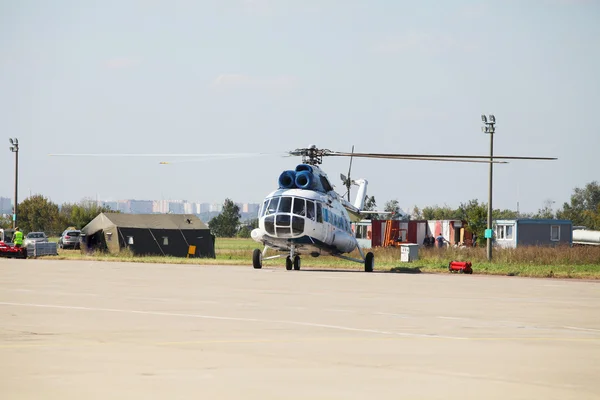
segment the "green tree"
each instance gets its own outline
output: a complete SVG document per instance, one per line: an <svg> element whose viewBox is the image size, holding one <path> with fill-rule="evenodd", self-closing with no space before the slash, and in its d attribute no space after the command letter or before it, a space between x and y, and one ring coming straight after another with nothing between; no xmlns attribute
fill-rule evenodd
<svg viewBox="0 0 600 400"><path fill-rule="evenodd" d="M418 206L414 206L413 210L410 217L414 220L420 220L424 219L422 211L420 210Z"/></svg>
<svg viewBox="0 0 600 400"><path fill-rule="evenodd" d="M21 202L18 207L18 225L22 232L43 231L49 234L55 233L59 228L60 224L59 211L58 205L41 195L34 195Z"/></svg>
<svg viewBox="0 0 600 400"><path fill-rule="evenodd" d="M456 210L449 207L448 206L440 207L436 205L434 208L429 206L422 209L423 218L429 220L434 220L455 219L460 219L459 214Z"/></svg>
<svg viewBox="0 0 600 400"><path fill-rule="evenodd" d="M538 210L538 211L533 217L533 218L540 219L554 219L555 217L554 212L552 208L553 201L549 199L548 199L544 201L544 206Z"/></svg>
<svg viewBox="0 0 600 400"><path fill-rule="evenodd" d="M0 215L0 228L4 229L8 229L12 228L12 221L11 217L7 216Z"/></svg>
<svg viewBox="0 0 600 400"><path fill-rule="evenodd" d="M401 215L401 211L400 209L398 200L393 199L395 200L390 200L385 203L384 207L384 211L391 213L392 214L387 214L388 219L400 219Z"/></svg>
<svg viewBox="0 0 600 400"><path fill-rule="evenodd" d="M208 225L213 234L217 237L233 237L236 235L241 216L239 207L232 200L227 198L223 204L222 212L217 216L210 220Z"/></svg>
<svg viewBox="0 0 600 400"><path fill-rule="evenodd" d="M484 203L480 204L477 199L473 199L465 203L461 203L456 213L458 218L467 222L467 226L464 228L469 232L473 233L477 235L477 242L480 243L484 240L484 234L487 227L487 204Z"/></svg>
<svg viewBox="0 0 600 400"><path fill-rule="evenodd" d="M254 218L242 224L237 233L236 236L240 238L250 238L251 236L251 231L256 228L258 228L259 223L258 218Z"/></svg>
<svg viewBox="0 0 600 400"><path fill-rule="evenodd" d="M596 181L592 181L583 188L575 188L570 200L570 204L565 202L561 210L557 211L557 218L562 219L567 219L572 221L574 225L581 225L585 226L589 229L596 230L600 230L600 224L598 222L600 211L600 184Z"/></svg>
<svg viewBox="0 0 600 400"><path fill-rule="evenodd" d="M376 211L377 206L375 197L366 195L365 200L363 206L363 211ZM370 220L377 219L379 215L372 213L369 213L365 214L364 219Z"/></svg>
<svg viewBox="0 0 600 400"><path fill-rule="evenodd" d="M66 203L62 203L60 211L60 221L62 229L64 229L69 226L72 226L78 229L82 229L86 225L99 214L105 212L114 212L109 207L103 206L98 206L96 202L88 199L82 199L80 203L76 204Z"/></svg>

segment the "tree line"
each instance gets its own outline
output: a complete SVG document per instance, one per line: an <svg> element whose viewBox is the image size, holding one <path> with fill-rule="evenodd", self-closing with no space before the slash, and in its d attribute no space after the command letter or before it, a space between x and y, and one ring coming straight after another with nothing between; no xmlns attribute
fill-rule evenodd
<svg viewBox="0 0 600 400"><path fill-rule="evenodd" d="M64 203L60 206L42 195L33 195L18 204L17 226L25 233L39 231L45 232L48 235L60 235L63 231L69 227L73 227L77 229L81 229L100 213L105 212L116 212L105 206L98 206L95 201L88 199L84 199L78 203ZM3 217L0 221L0 227L7 229L12 227L12 221L10 217Z"/></svg>
<svg viewBox="0 0 600 400"><path fill-rule="evenodd" d="M18 225L24 232L43 231L49 234L59 234L68 227L72 226L80 229L87 224L101 212L116 212L107 207L99 207L93 200L85 199L78 203L63 203L60 207L40 194L28 198L19 204L18 213ZM565 202L557 211L553 210L551 201L545 201L543 206L535 213L522 213L512 210L492 209L492 219L536 218L541 219L562 219L571 220L574 226L583 226L592 230L600 230L600 185L596 180L580 188L575 188L569 202ZM436 220L455 219L467 221L467 231L476 233L479 238L483 238L487 223L487 203L481 203L475 198L453 208L446 206L430 206L422 208L415 207L410 214L401 212L398 200L387 201L384 206L385 214L367 214L366 219ZM240 208L228 197L223 204L222 212L207 223L215 237L250 237L250 231L258 226L258 218L245 223L241 222ZM366 196L364 210L369 211L378 211L377 203L374 196ZM0 222L0 227L7 228L13 226L10 218L4 217Z"/></svg>

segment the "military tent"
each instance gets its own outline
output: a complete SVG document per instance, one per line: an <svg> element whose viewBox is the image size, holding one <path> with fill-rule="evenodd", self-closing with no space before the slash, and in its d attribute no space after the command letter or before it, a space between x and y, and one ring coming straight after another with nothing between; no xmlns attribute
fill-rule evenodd
<svg viewBox="0 0 600 400"><path fill-rule="evenodd" d="M214 237L207 226L199 218L192 214L141 214L101 213L82 229L81 244L82 251L89 252L97 249L113 253L117 253L123 249L128 249L137 255L151 255L185 257L189 254L190 257L215 258Z"/></svg>

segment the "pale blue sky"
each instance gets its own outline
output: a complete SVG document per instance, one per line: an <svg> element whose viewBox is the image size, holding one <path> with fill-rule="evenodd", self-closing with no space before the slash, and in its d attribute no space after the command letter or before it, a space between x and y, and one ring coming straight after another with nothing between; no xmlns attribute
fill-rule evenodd
<svg viewBox="0 0 600 400"><path fill-rule="evenodd" d="M278 174L297 165L301 159L273 157L159 165L159 159L75 158L49 158L48 153L189 153L282 152L311 144L339 151L381 152L489 154L489 137L481 132L481 113L496 114L495 154L559 157L557 162L519 162L494 167L494 207L515 209L518 200L522 211L536 211L549 198L559 206L570 197L573 188L600 179L596 162L600 147L600 133L595 117L600 107L600 2L592 0L484 1L336 1L332 0L110 1L0 1L0 131L6 146L0 153L0 166L6 178L0 187L0 196L12 197L14 168L7 138L20 138L20 200L32 193L42 193L57 202L76 201L86 196L104 199L182 199L221 203L227 196L239 202L258 202L277 185ZM403 209L445 204L453 207L472 198L487 201L488 165L409 161L355 159L352 176L369 180L369 191L382 207L386 200L397 199ZM339 173L348 171L348 159L329 158L323 167L343 194Z"/></svg>

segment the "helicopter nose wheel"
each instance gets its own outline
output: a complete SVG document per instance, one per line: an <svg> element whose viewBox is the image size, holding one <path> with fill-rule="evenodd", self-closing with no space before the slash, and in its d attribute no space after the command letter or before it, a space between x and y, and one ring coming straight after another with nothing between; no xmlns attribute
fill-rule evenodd
<svg viewBox="0 0 600 400"><path fill-rule="evenodd" d="M301 263L301 259L300 256L296 255L292 257L287 255L286 259L286 270L292 270L292 269L296 270L300 270Z"/></svg>
<svg viewBox="0 0 600 400"><path fill-rule="evenodd" d="M253 252L253 267L256 269L261 269L262 267L262 254L261 250L257 249L256 248Z"/></svg>

